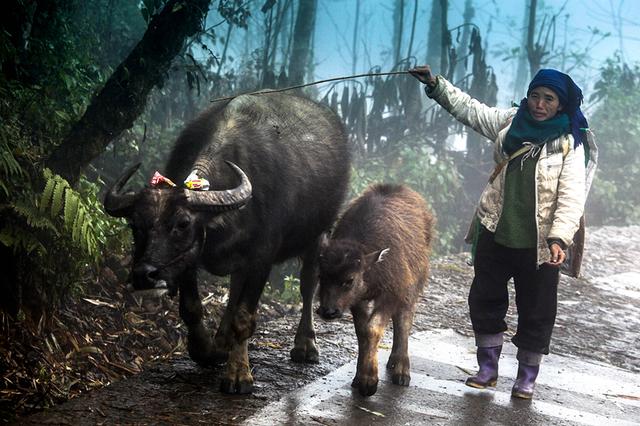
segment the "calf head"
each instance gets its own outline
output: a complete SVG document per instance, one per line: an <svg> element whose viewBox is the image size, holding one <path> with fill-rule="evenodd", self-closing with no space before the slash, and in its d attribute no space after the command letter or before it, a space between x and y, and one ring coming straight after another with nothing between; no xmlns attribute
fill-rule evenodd
<svg viewBox="0 0 640 426"><path fill-rule="evenodd" d="M320 283L319 288L320 305L317 312L321 317L328 320L341 317L343 312L367 296L368 288L363 275L376 263L381 261L389 249L383 249L370 252L366 252L363 246L354 240L342 239L330 240L323 235L319 260Z"/></svg>
<svg viewBox="0 0 640 426"><path fill-rule="evenodd" d="M178 289L177 278L186 271L197 267L206 236L205 231L206 225L212 216L233 209L237 209L247 202L251 195L251 184L242 170L233 164L229 163L241 179L240 185L236 188L225 191L194 191L178 188L146 188L138 192L130 192L122 193L122 188L137 169L139 164L132 167L123 174L108 191L104 202L106 213L116 217L126 217L132 230L134 241L133 263L131 277L133 288L137 290L156 288L167 288L170 295L175 295Z"/></svg>

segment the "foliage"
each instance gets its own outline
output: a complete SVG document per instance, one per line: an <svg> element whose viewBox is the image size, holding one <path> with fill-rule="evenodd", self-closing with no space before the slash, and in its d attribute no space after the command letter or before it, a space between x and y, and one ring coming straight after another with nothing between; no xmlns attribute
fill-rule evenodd
<svg viewBox="0 0 640 426"><path fill-rule="evenodd" d="M598 168L588 204L588 220L595 225L602 224L621 225L636 224L640 222L640 148L640 121L634 112L640 110L640 98L636 95L640 90L640 65L630 66L624 63L618 55L609 59L601 69L600 80L595 84L592 99L600 101L597 108L590 118L590 126L594 131L599 148L599 161Z"/></svg>
<svg viewBox="0 0 640 426"><path fill-rule="evenodd" d="M83 180L75 191L60 178L43 170L43 161L65 135L71 126L82 114L92 95L127 53L145 28L136 4L122 0L94 0L87 2L53 0L47 2L12 2L9 12L14 19L3 20L0 30L0 114L2 118L0 125L0 251L13 259L2 287L4 298L2 305L13 313L32 311L36 320L41 313L54 306L71 290L79 290L89 270L95 270L108 244L126 241L120 237L124 228L120 222L107 218L98 199L99 184Z"/></svg>
<svg viewBox="0 0 640 426"><path fill-rule="evenodd" d="M8 200L2 207L4 218L0 232L0 243L13 251L19 261L17 280L23 284L20 290L23 297L24 308L40 309L57 305L69 291L82 291L82 283L88 270L95 270L101 263L103 254L107 249L107 242L120 235L120 241L125 241L122 223L110 218L105 214L97 197L98 185L82 180L78 191L72 189L65 180L45 169L42 176L46 182L43 193L37 194L31 186L10 187ZM24 300L24 294L36 293L42 306L30 307L31 300Z"/></svg>
<svg viewBox="0 0 640 426"><path fill-rule="evenodd" d="M5 296L3 305L15 313L27 311L37 319L42 312L56 305L71 291L80 290L87 271L94 270L100 262L108 241L118 239L111 236L123 235L121 222L106 218L98 198L99 184L82 180L77 190L70 188L67 182L42 167L43 150L34 141L48 141L44 128L55 133L57 123L61 121L60 116L43 118L37 123L23 121L33 111L16 109L16 105L23 105L33 94L32 89L10 84L13 96L0 100L0 112L5 119L0 126L0 209L2 216L0 223L0 247L5 255L12 255L13 261L2 289ZM45 100L40 106L45 109L50 106ZM0 88L2 93L7 88Z"/></svg>
<svg viewBox="0 0 640 426"><path fill-rule="evenodd" d="M250 10L244 5L244 0L220 0L218 4L218 11L221 16L231 23L242 28L247 28L247 21L251 14Z"/></svg>
<svg viewBox="0 0 640 426"><path fill-rule="evenodd" d="M148 25L152 17L156 14L160 12L164 6L165 1L161 0L142 0L140 7L140 12L143 18Z"/></svg>
<svg viewBox="0 0 640 426"><path fill-rule="evenodd" d="M265 296L269 297L284 303L291 304L298 304L302 303L300 291L300 279L292 275L288 275L284 277L282 289L278 290L271 283L267 283L264 292Z"/></svg>

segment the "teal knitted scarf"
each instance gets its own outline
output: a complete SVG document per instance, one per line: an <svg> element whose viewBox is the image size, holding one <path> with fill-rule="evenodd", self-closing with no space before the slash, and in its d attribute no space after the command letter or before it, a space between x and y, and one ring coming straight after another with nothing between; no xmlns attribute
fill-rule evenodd
<svg viewBox="0 0 640 426"><path fill-rule="evenodd" d="M547 142L555 139L571 131L569 117L563 113L545 121L538 121L533 118L527 108L521 106L514 119L503 143L503 150L508 156L517 151L522 146L524 142L529 142L538 145L542 145Z"/></svg>

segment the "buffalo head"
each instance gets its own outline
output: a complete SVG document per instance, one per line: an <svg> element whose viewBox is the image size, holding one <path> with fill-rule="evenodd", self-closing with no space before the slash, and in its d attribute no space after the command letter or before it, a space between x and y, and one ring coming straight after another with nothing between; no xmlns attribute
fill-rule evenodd
<svg viewBox="0 0 640 426"><path fill-rule="evenodd" d="M206 226L212 216L225 211L241 208L250 198L252 189L249 179L241 169L231 162L227 162L240 179L240 183L236 188L219 191L194 191L182 188L163 188L147 187L138 192L123 192L122 188L138 168L139 164L132 166L117 180L107 192L104 203L106 213L116 217L126 217L131 227L134 239L133 263L131 276L133 288L137 290L167 287L170 295L175 295L177 291L176 278L186 271L196 267L205 241Z"/></svg>
<svg viewBox="0 0 640 426"><path fill-rule="evenodd" d="M366 298L367 292L367 286L363 276L374 264L383 260L383 256L387 253L388 249L374 251L367 253L362 245L352 240L342 239L329 240L324 234L321 241L321 248L319 262L320 281L319 292L320 305L317 312L321 317L328 320L341 317L343 312L358 302Z"/></svg>

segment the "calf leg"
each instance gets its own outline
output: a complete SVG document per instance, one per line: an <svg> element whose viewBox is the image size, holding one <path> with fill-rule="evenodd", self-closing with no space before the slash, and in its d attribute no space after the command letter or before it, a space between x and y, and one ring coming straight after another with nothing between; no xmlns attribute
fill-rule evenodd
<svg viewBox="0 0 640 426"><path fill-rule="evenodd" d="M303 259L303 265L301 271L300 288L303 304L302 313L295 337L294 346L290 353L291 359L295 362L319 363L319 354L315 342L315 332L313 322L313 300L318 281L318 267L317 262L318 246L316 243L305 255Z"/></svg>
<svg viewBox="0 0 640 426"><path fill-rule="evenodd" d="M408 339L414 316L414 309L406 309L396 313L393 317L393 342L392 351L386 366L387 368L392 370L392 382L399 385L408 386L410 382L410 362L408 354Z"/></svg>
<svg viewBox="0 0 640 426"><path fill-rule="evenodd" d="M352 383L352 387L357 387L361 395L366 396L374 395L377 390L378 380L378 346L389 318L385 315L378 313L368 314L365 309L352 309L358 342L358 359L356 375Z"/></svg>
<svg viewBox="0 0 640 426"><path fill-rule="evenodd" d="M203 309L197 287L196 271L185 273L180 280L179 307L179 312L182 319L187 327L188 333L188 351L191 359L201 365L207 365L211 364L213 357L213 346L210 333L204 325L202 320L203 314Z"/></svg>
<svg viewBox="0 0 640 426"><path fill-rule="evenodd" d="M256 329L256 311L259 299L269 274L269 266L260 271L254 271L249 275L240 273L231 275L232 286L239 290L238 301L232 316L229 328L228 340L230 344L230 348L226 372L221 382L221 390L226 393L238 393L243 394L250 393L253 388L253 378L250 371L247 342Z"/></svg>

